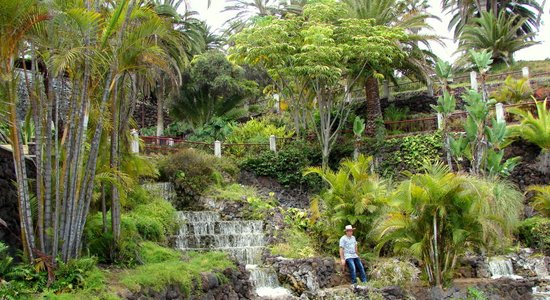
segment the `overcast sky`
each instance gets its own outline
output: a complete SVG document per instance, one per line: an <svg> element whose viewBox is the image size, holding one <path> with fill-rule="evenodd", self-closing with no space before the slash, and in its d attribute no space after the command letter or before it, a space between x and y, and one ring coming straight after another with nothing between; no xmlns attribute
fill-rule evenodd
<svg viewBox="0 0 550 300"><path fill-rule="evenodd" d="M456 49L456 45L452 40L452 35L447 29L447 25L450 17L442 13L439 0L428 0L431 6L430 13L440 17L442 21L432 20L430 22L436 33L440 36L448 38L444 47L437 44L432 45L432 49L434 53L443 59L453 61L452 55ZM544 22L536 39L542 43L520 51L515 54L516 60L540 60L550 58L550 16L548 9L550 5L546 5L542 19ZM231 17L231 13L222 13L221 11L225 5L225 0L211 0L211 6L207 9L207 0L189 0L192 9L199 13L198 18L205 20L214 29L219 29L227 19Z"/></svg>

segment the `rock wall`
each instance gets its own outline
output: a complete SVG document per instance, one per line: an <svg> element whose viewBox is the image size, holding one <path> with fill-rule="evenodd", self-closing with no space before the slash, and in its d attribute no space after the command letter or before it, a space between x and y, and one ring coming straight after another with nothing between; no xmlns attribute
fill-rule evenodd
<svg viewBox="0 0 550 300"><path fill-rule="evenodd" d="M0 147L0 218L7 223L7 227L0 225L0 240L10 246L10 249L13 255L16 249L21 249L19 216L18 212L17 191L15 185L15 171L13 161L12 153L4 148ZM28 178L35 178L35 173L34 164L28 160L27 163Z"/></svg>
<svg viewBox="0 0 550 300"><path fill-rule="evenodd" d="M157 105L151 101L144 101L142 100L137 102L134 112L133 116L139 128L154 127L157 123ZM166 126L172 122L167 110L164 110L164 125Z"/></svg>
<svg viewBox="0 0 550 300"><path fill-rule="evenodd" d="M321 258L319 257L303 259L288 259L280 257L267 257L266 264L271 265L277 273L280 283L288 287L295 295L301 295L306 292L309 293L315 293L322 289L328 288L344 284L349 284L349 280L347 274L342 274L334 259L332 258Z"/></svg>
<svg viewBox="0 0 550 300"><path fill-rule="evenodd" d="M221 273L227 278L227 282L221 282L216 274L210 273L201 273L201 282L195 282L190 295L187 295L178 285L171 285L160 291L155 291L151 289L142 289L141 291L120 296L125 299L132 300L159 299L175 300L178 299L201 300L240 300L255 299L252 283L249 280L250 273L244 269L244 265L240 265L236 268L228 268Z"/></svg>

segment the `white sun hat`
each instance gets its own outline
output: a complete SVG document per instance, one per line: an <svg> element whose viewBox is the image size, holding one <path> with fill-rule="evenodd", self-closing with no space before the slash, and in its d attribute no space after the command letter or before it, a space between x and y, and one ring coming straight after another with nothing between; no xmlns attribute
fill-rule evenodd
<svg viewBox="0 0 550 300"><path fill-rule="evenodd" d="M354 230L356 229L351 226L353 225L346 225L345 228L345 230L343 231Z"/></svg>

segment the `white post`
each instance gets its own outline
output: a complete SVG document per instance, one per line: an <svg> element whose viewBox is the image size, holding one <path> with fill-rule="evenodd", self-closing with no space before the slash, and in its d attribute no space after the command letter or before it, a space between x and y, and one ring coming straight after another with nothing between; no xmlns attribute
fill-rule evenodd
<svg viewBox="0 0 550 300"><path fill-rule="evenodd" d="M437 125L438 129L442 129L443 127L443 115L441 113L437 113Z"/></svg>
<svg viewBox="0 0 550 300"><path fill-rule="evenodd" d="M496 119L498 123L506 123L504 108L503 104L502 103L498 103L495 105L496 115Z"/></svg>
<svg viewBox="0 0 550 300"><path fill-rule="evenodd" d="M280 113L280 98L279 94L274 94L273 97L275 100L275 109L277 113Z"/></svg>
<svg viewBox="0 0 550 300"><path fill-rule="evenodd" d="M134 154L139 154L139 135L137 130L132 128L131 133L132 138L131 143L131 153Z"/></svg>
<svg viewBox="0 0 550 300"><path fill-rule="evenodd" d="M221 158L221 142L219 141L215 141L214 146L214 155L219 158Z"/></svg>
<svg viewBox="0 0 550 300"><path fill-rule="evenodd" d="M271 135L269 139L270 152L271 151L276 152L276 137L273 135Z"/></svg>
<svg viewBox="0 0 550 300"><path fill-rule="evenodd" d="M471 89L476 91L478 90L477 73L475 71L471 71L470 74Z"/></svg>
<svg viewBox="0 0 550 300"><path fill-rule="evenodd" d="M522 68L522 77L525 78L529 78L529 68L526 66Z"/></svg>
<svg viewBox="0 0 550 300"><path fill-rule="evenodd" d="M169 147L173 147L174 146L174 142L173 138L169 138L168 141L168 145Z"/></svg>

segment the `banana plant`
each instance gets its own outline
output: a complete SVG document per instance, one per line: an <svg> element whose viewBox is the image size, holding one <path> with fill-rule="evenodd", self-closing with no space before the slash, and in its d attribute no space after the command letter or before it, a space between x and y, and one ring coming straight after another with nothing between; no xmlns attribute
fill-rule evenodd
<svg viewBox="0 0 550 300"><path fill-rule="evenodd" d="M435 68L435 72L437 77L444 88L444 91L450 91L450 87L449 86L450 82L452 82L453 72L453 66L449 62L438 59Z"/></svg>
<svg viewBox="0 0 550 300"><path fill-rule="evenodd" d="M441 115L442 121L441 128L443 139L444 150L446 154L447 162L448 166L451 171L453 170L451 149L450 148L450 137L448 128L447 124L449 120L450 115L456 110L456 100L454 96L450 94L446 88L443 92L443 96L440 96L437 101L437 105L432 105L432 108ZM436 69L440 69L437 66ZM438 65L440 61L439 60Z"/></svg>
<svg viewBox="0 0 550 300"><path fill-rule="evenodd" d="M365 130L365 120L358 116L356 116L354 120L353 126L353 130L355 138L355 143L354 156L353 156L356 161L359 155L359 143L361 139L361 137Z"/></svg>

